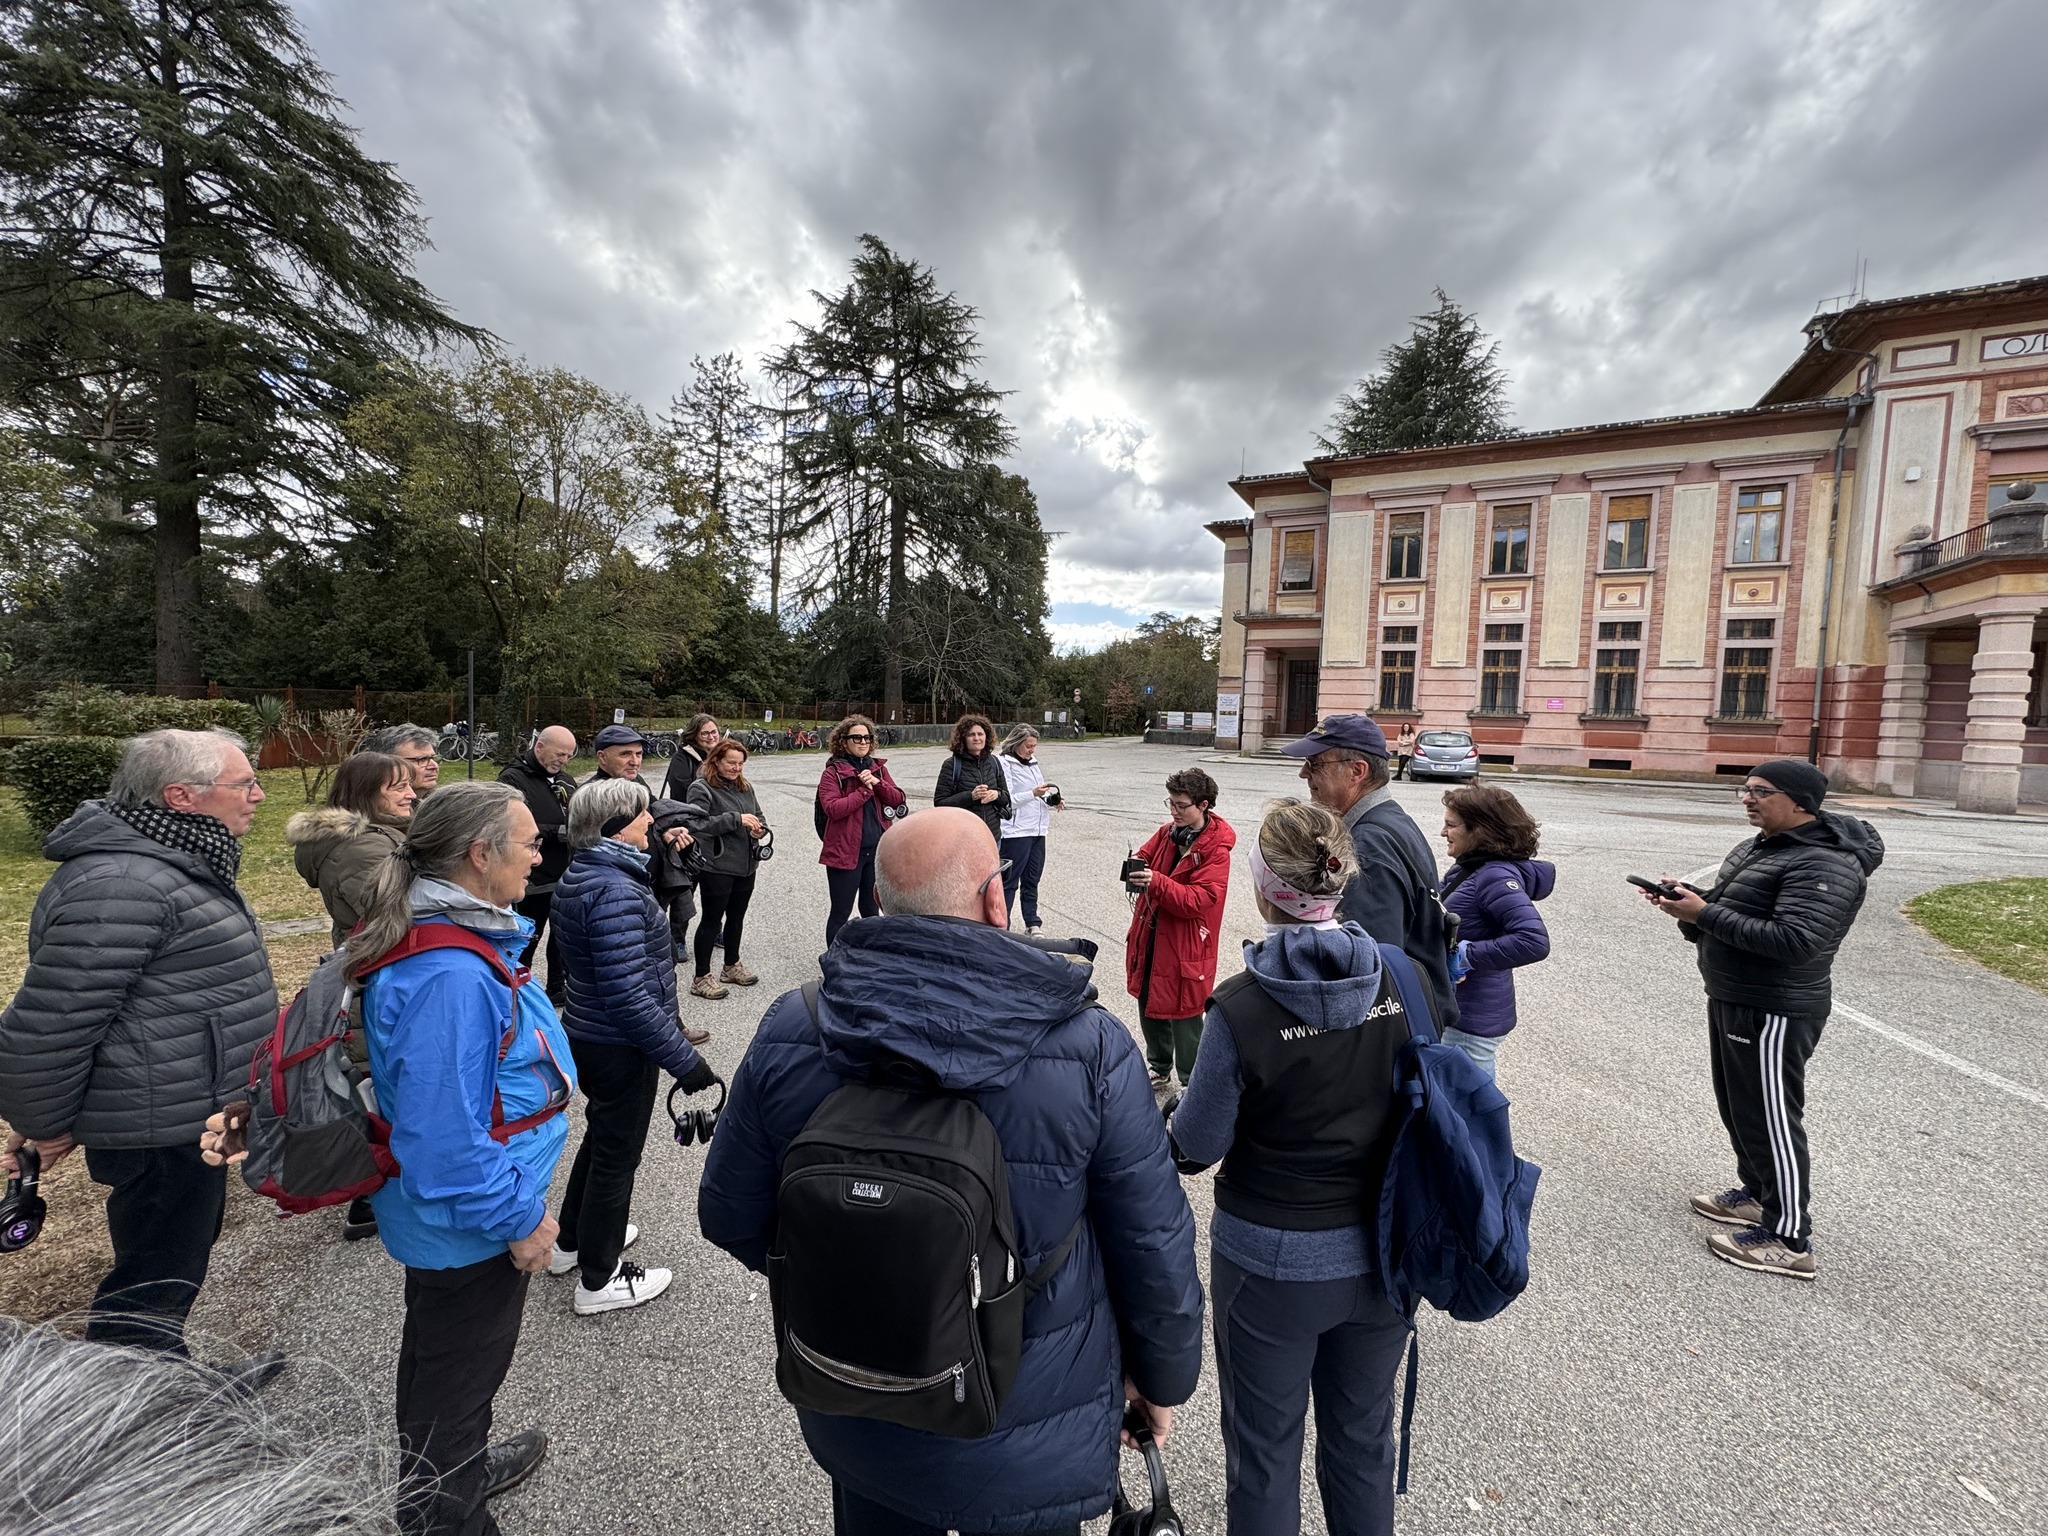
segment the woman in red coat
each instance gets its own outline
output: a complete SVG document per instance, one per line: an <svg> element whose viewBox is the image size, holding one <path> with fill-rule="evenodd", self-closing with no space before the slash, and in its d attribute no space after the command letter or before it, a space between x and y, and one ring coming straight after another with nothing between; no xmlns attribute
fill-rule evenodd
<svg viewBox="0 0 2048 1536"><path fill-rule="evenodd" d="M831 905L825 934L828 948L850 917L857 899L862 917L874 917L879 910L875 889L875 849L892 817L902 814L906 799L893 780L883 759L873 756L877 728L867 716L855 714L840 721L827 737L828 760L821 775L817 796L822 843L820 862L826 867Z"/></svg>
<svg viewBox="0 0 2048 1536"><path fill-rule="evenodd" d="M1171 820L1151 837L1138 854L1146 863L1129 881L1139 892L1126 943L1127 986L1140 1007L1148 1064L1154 1089L1167 1087L1176 1069L1183 1087L1190 1079L1201 1037L1204 1011L1215 979L1235 832L1213 809L1219 791L1213 779L1199 768L1186 768L1166 780Z"/></svg>

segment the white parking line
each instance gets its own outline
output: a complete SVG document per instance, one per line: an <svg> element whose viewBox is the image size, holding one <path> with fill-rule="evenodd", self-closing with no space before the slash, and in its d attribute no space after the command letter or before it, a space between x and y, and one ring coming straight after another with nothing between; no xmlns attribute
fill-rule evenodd
<svg viewBox="0 0 2048 1536"><path fill-rule="evenodd" d="M1962 1074L2043 1109L2048 1109L2048 1096L1981 1067L1883 1022L1837 1000L1833 1006L1833 1013Z"/></svg>

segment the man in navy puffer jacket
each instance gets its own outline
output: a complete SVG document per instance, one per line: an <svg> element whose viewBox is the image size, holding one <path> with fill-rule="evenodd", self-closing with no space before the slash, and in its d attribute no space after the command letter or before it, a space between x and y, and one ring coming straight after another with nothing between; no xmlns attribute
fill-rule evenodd
<svg viewBox="0 0 2048 1536"><path fill-rule="evenodd" d="M780 1160L789 1143L841 1080L864 1074L883 1052L910 1058L977 1102L1003 1143L1025 1272L1043 1262L1085 1213L1073 1252L1025 1310L1021 1368L995 1431L983 1439L949 1439L867 1419L799 1413L811 1454L834 1481L835 1530L842 1536L935 1531L1026 1533L1069 1531L1109 1508L1115 1484L1119 1423L1129 1389L1163 1432L1199 1377L1202 1295L1194 1257L1194 1227L1138 1051L1126 1027L1094 1002L1089 968L1002 931L1007 918L994 840L972 812L938 808L909 818L883 835L876 864L883 917L848 927L825 957L817 1025L798 991L783 995L764 1018L734 1079L698 1196L702 1234L760 1272L774 1231Z"/></svg>

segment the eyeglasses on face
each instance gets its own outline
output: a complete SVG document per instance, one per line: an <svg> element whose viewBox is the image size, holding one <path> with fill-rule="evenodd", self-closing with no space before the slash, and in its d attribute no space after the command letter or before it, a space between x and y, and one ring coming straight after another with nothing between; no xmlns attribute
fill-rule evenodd
<svg viewBox="0 0 2048 1536"><path fill-rule="evenodd" d="M1773 786L1753 786L1746 784L1737 787L1736 794L1740 800L1759 801L1785 792Z"/></svg>
<svg viewBox="0 0 2048 1536"><path fill-rule="evenodd" d="M247 797L260 788L260 782L256 777L252 776L244 779L224 780L190 783L187 787L200 790L216 789Z"/></svg>
<svg viewBox="0 0 2048 1536"><path fill-rule="evenodd" d="M848 741L869 741L873 739L872 734L861 730L860 732L848 732L845 738Z"/></svg>
<svg viewBox="0 0 2048 1536"><path fill-rule="evenodd" d="M1190 800L1179 800L1169 796L1164 803L1171 813L1182 814L1196 809L1195 803Z"/></svg>
<svg viewBox="0 0 2048 1536"><path fill-rule="evenodd" d="M397 754L404 763L416 766L440 762L438 754L430 751L424 754L409 754L401 752Z"/></svg>

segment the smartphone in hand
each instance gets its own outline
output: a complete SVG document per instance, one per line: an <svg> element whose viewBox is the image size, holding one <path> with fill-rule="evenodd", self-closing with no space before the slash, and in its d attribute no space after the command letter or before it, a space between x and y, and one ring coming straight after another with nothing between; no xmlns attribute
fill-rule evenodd
<svg viewBox="0 0 2048 1536"><path fill-rule="evenodd" d="M1653 893L1665 900L1678 900L1686 893L1676 883L1656 881L1637 875L1626 876L1628 882L1642 889Z"/></svg>

